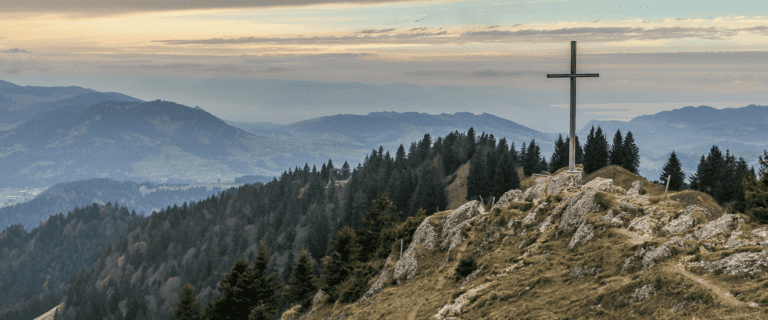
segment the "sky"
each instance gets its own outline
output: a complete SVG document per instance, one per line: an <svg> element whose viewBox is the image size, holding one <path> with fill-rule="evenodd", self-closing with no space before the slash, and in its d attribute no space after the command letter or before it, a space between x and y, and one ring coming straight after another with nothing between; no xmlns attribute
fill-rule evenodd
<svg viewBox="0 0 768 320"><path fill-rule="evenodd" d="M299 0L239 1L115 0L0 0L0 79L21 85L48 86L78 85L100 91L118 91L145 100L164 99L202 108L225 119L287 123L338 113L365 114L372 111L458 112L491 113L548 132L565 132L569 85L566 79L546 79L546 73L569 73L570 40L578 41L578 72L601 74L599 78L578 79L579 125L591 119L628 119L641 115L693 105L708 105L719 108L768 103L768 5L761 1L612 1L590 0L552 1L390 1ZM313 105L312 94L289 100L291 105L276 103L277 96L296 96L297 85L277 86L274 92L255 91L239 82L257 86L265 79L310 81L326 83L359 83L379 86L401 83L431 88L442 86L507 88L526 91L517 100L515 95L500 97L506 102L446 107L413 103L407 98L393 99L396 103L352 103ZM535 116L537 110L561 110L563 114L550 118L547 113ZM201 91L201 84L219 84ZM393 89L393 97L408 94ZM480 89L469 93L487 95ZM477 96L479 102L493 98Z"/></svg>

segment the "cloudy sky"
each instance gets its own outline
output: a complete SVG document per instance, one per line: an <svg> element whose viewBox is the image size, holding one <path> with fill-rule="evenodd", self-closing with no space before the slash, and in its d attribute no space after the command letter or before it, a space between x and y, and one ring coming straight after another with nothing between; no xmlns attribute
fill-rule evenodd
<svg viewBox="0 0 768 320"><path fill-rule="evenodd" d="M116 91L147 100L161 99L200 106L221 118L286 123L337 113L365 114L371 111L488 112L549 132L567 132L560 126L565 117L556 117L557 125L548 125L547 115L532 119L533 110L562 110L567 117L568 80L546 78L546 73L568 73L570 40L578 41L578 72L600 73L600 78L579 79L579 104L585 111L578 123L593 119L621 119L685 106L707 104L718 108L768 103L768 6L757 1L604 1L598 0L544 1L284 0L252 1L104 0L0 0L0 79L23 85L54 86L78 85L101 91ZM316 91L331 98L345 93L338 83L355 82L380 86L398 82L430 88L444 86L506 88L526 94L503 96L504 103L444 107L412 103L407 98L393 99L396 103L346 103L313 105L312 94L282 101L275 96L295 96L298 85L274 86L275 92L251 89L264 84L263 79L302 80L336 84L336 92ZM467 94L490 94L482 90L469 90ZM396 97L399 88L389 88ZM480 102L493 98L477 96Z"/></svg>

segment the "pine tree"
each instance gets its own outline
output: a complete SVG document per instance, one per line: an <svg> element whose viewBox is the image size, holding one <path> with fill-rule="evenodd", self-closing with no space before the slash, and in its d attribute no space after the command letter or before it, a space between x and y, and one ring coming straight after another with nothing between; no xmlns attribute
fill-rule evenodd
<svg viewBox="0 0 768 320"><path fill-rule="evenodd" d="M519 152L518 153L518 159L517 163L521 166L525 167L526 162L526 158L528 151L527 147L525 142L524 141Z"/></svg>
<svg viewBox="0 0 768 320"><path fill-rule="evenodd" d="M520 188L520 183L519 178L515 169L515 164L512 160L508 152L502 153L497 165L496 174L493 181L494 189L493 195L497 200L506 192L510 190Z"/></svg>
<svg viewBox="0 0 768 320"><path fill-rule="evenodd" d="M466 144L467 146L466 151L467 153L465 157L467 159L472 159L476 150L476 135L475 130L471 126L467 133L466 140Z"/></svg>
<svg viewBox="0 0 768 320"><path fill-rule="evenodd" d="M172 310L173 316L172 318L176 320L200 320L202 314L200 305L197 302L197 298L195 293L195 289L189 282L181 289L181 296L180 300L176 303L176 308Z"/></svg>
<svg viewBox="0 0 768 320"><path fill-rule="evenodd" d="M289 284L285 289L284 295L288 304L300 304L305 309L310 305L313 296L317 289L315 283L315 273L314 275L315 263L310 258L309 254L303 247L298 256L298 261L294 267L290 277Z"/></svg>
<svg viewBox="0 0 768 320"><path fill-rule="evenodd" d="M662 184L666 185L667 179L671 174L672 177L669 183L669 190L678 191L682 190L684 186L685 173L683 172L681 164L678 159L674 151L673 151L670 156L667 162L664 166L659 180Z"/></svg>
<svg viewBox="0 0 768 320"><path fill-rule="evenodd" d="M631 131L628 131L625 137L623 142L624 154L624 159L622 167L631 172L637 174L639 169L640 161L639 149L636 145Z"/></svg>
<svg viewBox="0 0 768 320"><path fill-rule="evenodd" d="M610 159L609 164L614 165L623 166L624 153L623 140L622 135L619 128L616 133L614 137L613 142L610 149L609 154Z"/></svg>

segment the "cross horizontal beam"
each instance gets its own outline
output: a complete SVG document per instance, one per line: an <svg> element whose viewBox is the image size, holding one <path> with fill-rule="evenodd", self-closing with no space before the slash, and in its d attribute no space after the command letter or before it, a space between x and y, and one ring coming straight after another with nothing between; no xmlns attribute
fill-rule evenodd
<svg viewBox="0 0 768 320"><path fill-rule="evenodd" d="M547 78L561 78L580 77L599 77L599 73L590 73L588 74L547 74Z"/></svg>

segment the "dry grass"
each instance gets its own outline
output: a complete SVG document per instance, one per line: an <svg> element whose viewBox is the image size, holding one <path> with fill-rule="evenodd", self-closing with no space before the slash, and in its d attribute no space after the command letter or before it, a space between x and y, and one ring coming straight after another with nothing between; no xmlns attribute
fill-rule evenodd
<svg viewBox="0 0 768 320"><path fill-rule="evenodd" d="M652 183L638 175L630 172L620 166L610 165L584 176L583 179L583 183L593 180L597 177L608 179L612 179L614 185L624 188L626 190L630 189L634 181L639 180L643 182L643 188L645 194L654 195L664 195L664 187Z"/></svg>
<svg viewBox="0 0 768 320"><path fill-rule="evenodd" d="M447 210L454 210L462 205L467 202L467 178L469 173L469 169L470 163L468 162L460 166L453 175L448 177L448 179L453 179L453 182L448 186L446 190L448 194L448 198L449 202Z"/></svg>

